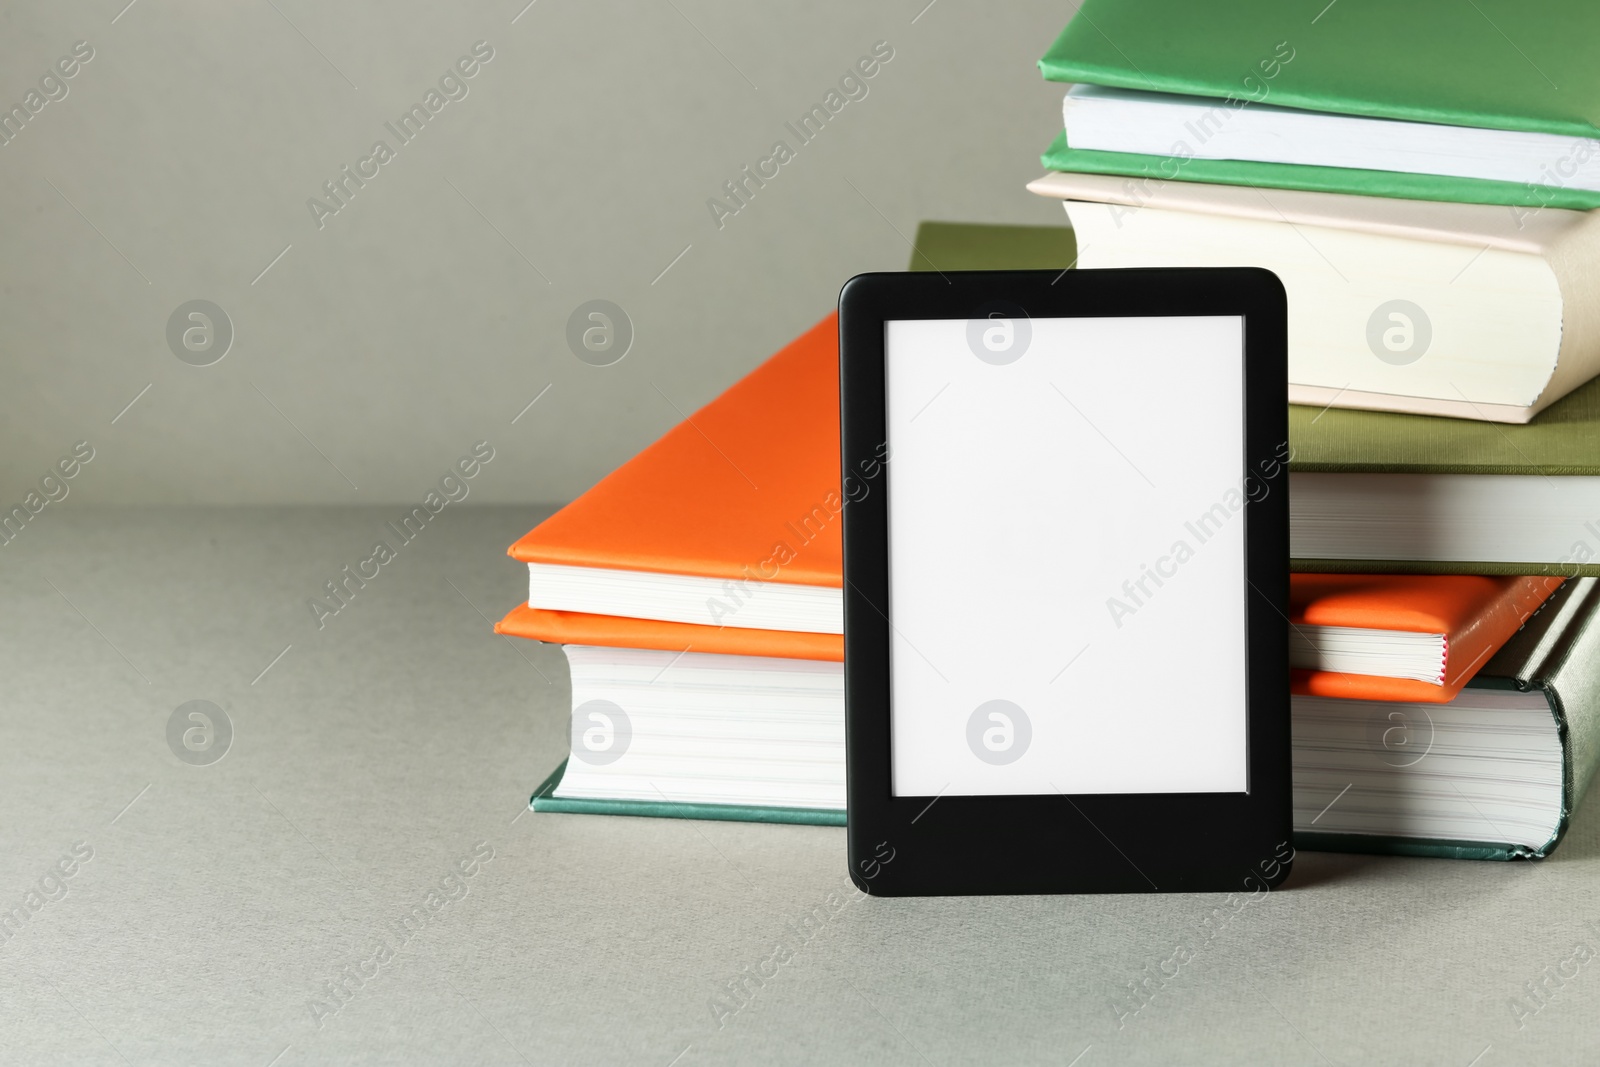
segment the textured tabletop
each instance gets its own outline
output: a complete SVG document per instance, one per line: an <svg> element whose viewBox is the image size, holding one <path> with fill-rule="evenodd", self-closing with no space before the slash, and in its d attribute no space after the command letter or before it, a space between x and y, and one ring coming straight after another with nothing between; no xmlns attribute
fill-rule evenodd
<svg viewBox="0 0 1600 1067"><path fill-rule="evenodd" d="M1276 1064L1596 1062L1600 997L1600 812L1593 796L1554 859L1534 865L1302 854L1287 886L1260 897L1209 895L874 900L859 898L846 878L842 829L533 814L526 795L564 754L567 681L559 651L493 636L489 623L523 598L525 575L502 551L541 516L539 509L450 507L320 621L306 603L372 553L386 509L76 510L70 505L39 516L0 556L0 1063L268 1064L446 1062L483 1064L984 1063L1249 1063Z"/></svg>

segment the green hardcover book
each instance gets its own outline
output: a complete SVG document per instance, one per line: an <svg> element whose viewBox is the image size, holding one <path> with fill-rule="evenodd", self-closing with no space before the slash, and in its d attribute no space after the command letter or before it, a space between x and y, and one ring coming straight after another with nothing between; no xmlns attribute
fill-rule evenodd
<svg viewBox="0 0 1600 1067"><path fill-rule="evenodd" d="M1595 378L1522 425L1390 413L1290 406L1291 544L1294 568L1305 571L1600 575L1600 380ZM1029 256L1031 266L1069 266L1077 257L1067 228L1002 227L926 221L918 229L916 265L930 263L946 270L1011 269L1019 230L1037 230L1017 247L1046 250Z"/></svg>
<svg viewBox="0 0 1600 1067"><path fill-rule="evenodd" d="M1581 0L1520 3L1513 0L1416 0L1387 4L1329 3L1319 11L1271 0L1237 0L1221 6L1178 0L1087 0L1038 64L1046 79L1106 89L1074 90L1066 102L1068 133L1043 158L1054 169L1469 202L1590 208L1600 205L1593 177L1600 126L1600 66L1592 62L1592 43L1600 38L1600 6ZM1156 148L1140 145L1162 133ZM1096 110L1112 125L1094 122Z"/></svg>

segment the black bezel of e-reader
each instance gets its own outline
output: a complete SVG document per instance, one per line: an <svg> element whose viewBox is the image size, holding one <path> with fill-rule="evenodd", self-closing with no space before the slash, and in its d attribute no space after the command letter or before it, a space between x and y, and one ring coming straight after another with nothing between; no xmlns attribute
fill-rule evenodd
<svg viewBox="0 0 1600 1067"><path fill-rule="evenodd" d="M857 275L842 288L839 301L842 473L847 485L866 471L878 475L874 491L850 503L843 520L848 862L853 883L876 896L1084 892L1223 891L1276 886L1289 872L1292 814L1287 630L1288 548L1286 296L1276 275L1258 268L1143 268L1108 270L880 273ZM1237 474L1274 481L1266 494L1251 494L1245 507L1248 792L971 796L893 796L891 784L891 704L888 498L894 491L894 456L883 461L886 432L886 322L893 320L982 318L996 304L1020 308L1027 317L1241 316L1243 320L1244 443ZM1181 684L1161 679L1175 701L1184 699Z"/></svg>

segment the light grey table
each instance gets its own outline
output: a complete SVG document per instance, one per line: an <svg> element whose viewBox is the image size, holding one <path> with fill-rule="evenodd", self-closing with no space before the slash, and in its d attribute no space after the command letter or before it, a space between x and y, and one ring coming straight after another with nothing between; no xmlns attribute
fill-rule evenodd
<svg viewBox="0 0 1600 1067"><path fill-rule="evenodd" d="M857 900L846 878L842 830L526 813L526 795L564 754L566 675L558 650L492 636L489 623L522 598L525 573L502 552L542 511L450 506L320 628L306 602L345 566L366 557L396 509L93 510L53 505L0 552L0 924L0 1050L0 1063L267 1064L460 1062L477 1064L1034 1063L1477 1064L1596 1061L1599 1056L1600 814L1593 797L1555 858L1535 865L1302 854L1286 887L1248 903L1215 895ZM234 731L221 760L186 764L168 743L168 719L189 700L213 701ZM1162 971L1171 972L1136 1014L1127 987ZM1540 1006L1512 1007L1543 981Z"/></svg>

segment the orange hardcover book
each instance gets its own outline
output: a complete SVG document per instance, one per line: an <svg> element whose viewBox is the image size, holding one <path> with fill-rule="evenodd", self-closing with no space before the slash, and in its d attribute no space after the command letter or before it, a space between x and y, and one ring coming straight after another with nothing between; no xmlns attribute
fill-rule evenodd
<svg viewBox="0 0 1600 1067"><path fill-rule="evenodd" d="M834 659L842 656L842 511L848 498L864 499L882 468L875 460L840 482L837 317L831 314L511 546L508 554L529 566L529 601L501 623L502 632L566 643L588 643Z"/></svg>
<svg viewBox="0 0 1600 1067"><path fill-rule="evenodd" d="M843 662L843 635L809 632L709 626L635 618L536 609L524 604L513 610L494 627L497 633L561 644L698 652Z"/></svg>
<svg viewBox="0 0 1600 1067"><path fill-rule="evenodd" d="M1453 575L1372 575L1299 573L1291 575L1291 688L1295 694L1373 700L1443 703L1450 701L1562 583L1560 578Z"/></svg>
<svg viewBox="0 0 1600 1067"><path fill-rule="evenodd" d="M842 587L842 541L837 519L840 508L838 347L836 314L831 314L513 545L509 554L521 562L658 572L725 579L747 579L770 559L762 581Z"/></svg>

